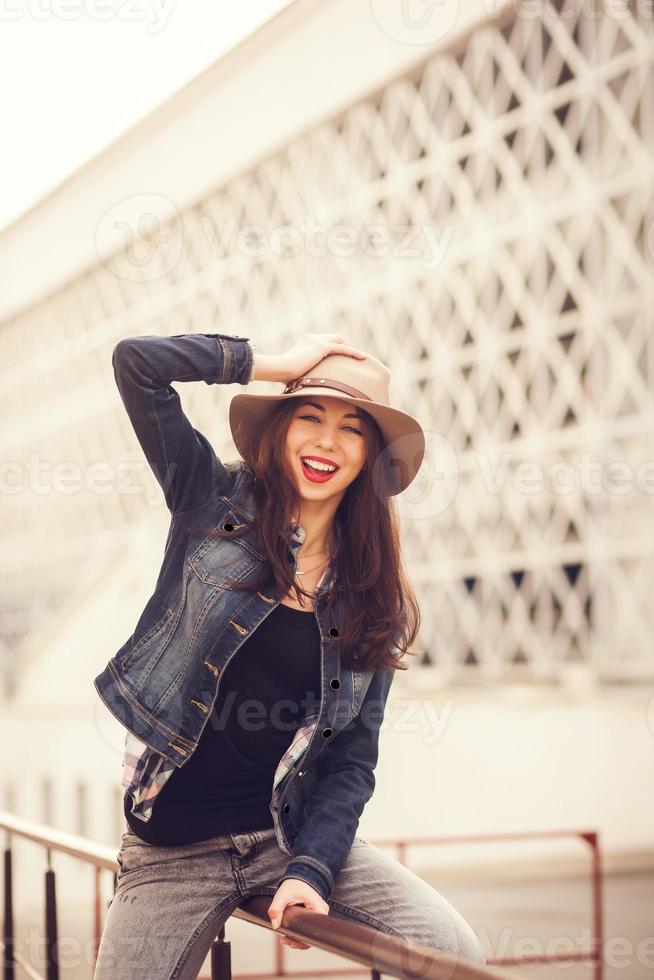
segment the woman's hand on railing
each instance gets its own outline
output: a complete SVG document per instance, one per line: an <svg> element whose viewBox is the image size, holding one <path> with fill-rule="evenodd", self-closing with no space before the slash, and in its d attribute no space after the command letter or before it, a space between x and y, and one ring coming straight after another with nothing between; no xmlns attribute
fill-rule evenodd
<svg viewBox="0 0 654 980"><path fill-rule="evenodd" d="M289 905L301 905L311 911L323 914L329 914L329 906L315 889L302 879L290 877L284 880L278 888L268 909L268 914L273 928L277 929L281 922L285 908ZM282 935L281 941L291 948L306 949L310 948L310 945Z"/></svg>

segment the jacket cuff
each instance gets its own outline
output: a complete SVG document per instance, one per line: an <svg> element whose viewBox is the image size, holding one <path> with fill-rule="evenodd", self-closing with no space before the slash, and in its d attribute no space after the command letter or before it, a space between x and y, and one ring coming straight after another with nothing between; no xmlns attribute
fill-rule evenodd
<svg viewBox="0 0 654 980"><path fill-rule="evenodd" d="M288 878L298 878L304 880L320 894L324 901L327 901L334 887L334 883L330 872L320 863L309 857L299 857L291 860L288 864L284 873L277 882L277 887Z"/></svg>
<svg viewBox="0 0 654 980"><path fill-rule="evenodd" d="M254 345L249 338L237 335L217 334L214 336L222 343L225 354L225 362L228 366L227 372L233 382L243 385L250 384L254 370Z"/></svg>
<svg viewBox="0 0 654 980"><path fill-rule="evenodd" d="M253 341L248 339L248 345L251 351L251 365L248 377L248 384L252 382L255 371L255 353L257 349L257 344Z"/></svg>
<svg viewBox="0 0 654 980"><path fill-rule="evenodd" d="M213 378L211 383L237 383L245 386L251 381L254 370L254 345L248 337L244 337L237 335L216 333L205 335L214 339L221 348L223 357L221 375Z"/></svg>

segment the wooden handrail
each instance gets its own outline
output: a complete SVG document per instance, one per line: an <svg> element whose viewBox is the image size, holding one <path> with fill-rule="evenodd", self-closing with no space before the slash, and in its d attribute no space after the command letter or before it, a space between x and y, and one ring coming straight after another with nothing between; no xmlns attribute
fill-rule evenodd
<svg viewBox="0 0 654 980"><path fill-rule="evenodd" d="M0 829L4 829L9 834L14 834L22 838L28 839L49 849L68 854L97 867L109 870L115 873L118 869L116 858L116 848L93 843L81 836L57 830L46 825L23 819L4 811L0 811Z"/></svg>
<svg viewBox="0 0 654 980"><path fill-rule="evenodd" d="M444 954L422 945L405 941L361 923L353 922L337 916L312 912L300 906L286 906L280 928L275 931L361 964L368 968L392 977L405 978L415 977L421 980L508 980L508 974ZM256 895L245 900L233 914L237 917L272 930L267 911L271 901L270 896Z"/></svg>

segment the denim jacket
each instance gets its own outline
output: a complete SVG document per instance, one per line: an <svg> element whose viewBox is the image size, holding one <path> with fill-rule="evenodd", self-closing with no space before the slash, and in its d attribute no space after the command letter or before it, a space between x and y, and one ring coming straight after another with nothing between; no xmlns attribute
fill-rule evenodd
<svg viewBox="0 0 654 980"><path fill-rule="evenodd" d="M118 388L138 441L162 489L171 517L162 564L154 590L130 636L93 681L101 700L127 730L123 779L134 816L147 821L158 793L174 770L190 759L214 706L222 672L233 655L281 599L271 574L268 587L255 593L240 590L237 583L257 579L266 560L257 548L252 471L241 461L221 463L206 437L191 425L170 382L203 381L208 384L250 383L254 354L248 338L222 334L183 334L164 337L149 335L123 339L114 348L112 362ZM277 841L290 860L277 884L290 876L305 880L327 900L352 845L362 810L374 791L379 729L395 670L349 669L339 663L341 608L338 600L327 614L325 596L335 572L330 564L316 588L315 614L320 632L322 686L319 710L303 719L275 771L270 805ZM306 531L297 523L289 536L287 560L295 566ZM249 526L240 539L211 539L210 530L219 527L228 531Z"/></svg>

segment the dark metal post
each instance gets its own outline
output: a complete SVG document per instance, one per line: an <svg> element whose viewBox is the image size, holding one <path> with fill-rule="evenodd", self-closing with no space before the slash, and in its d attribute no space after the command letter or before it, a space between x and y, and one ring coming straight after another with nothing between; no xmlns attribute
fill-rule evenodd
<svg viewBox="0 0 654 980"><path fill-rule="evenodd" d="M216 940L214 940L211 949L211 980L231 980L231 947L230 942L225 940L225 926L223 925Z"/></svg>
<svg viewBox="0 0 654 980"><path fill-rule="evenodd" d="M4 969L3 974L4 980L14 980L15 975L14 966L15 965L13 944L14 934L12 888L12 855L9 841L4 853L4 895L3 899L4 909L3 937L4 949Z"/></svg>
<svg viewBox="0 0 654 980"><path fill-rule="evenodd" d="M50 867L51 859L51 852L48 847L47 853L49 866L45 874L45 925L46 947L46 980L59 980L57 941L57 923L56 904L55 871Z"/></svg>

